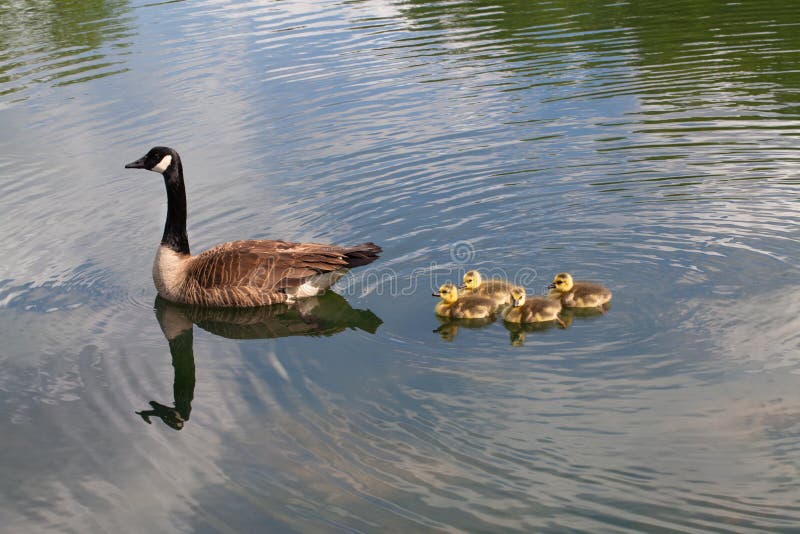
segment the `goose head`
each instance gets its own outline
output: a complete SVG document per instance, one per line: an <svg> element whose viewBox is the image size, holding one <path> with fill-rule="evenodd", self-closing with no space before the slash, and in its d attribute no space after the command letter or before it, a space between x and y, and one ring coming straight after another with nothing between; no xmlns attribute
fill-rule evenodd
<svg viewBox="0 0 800 534"><path fill-rule="evenodd" d="M175 169L179 166L180 159L177 153L174 149L168 147L156 146L149 150L147 154L137 160L125 165L125 168L134 169L143 169L148 170L166 175L168 170Z"/></svg>
<svg viewBox="0 0 800 534"><path fill-rule="evenodd" d="M441 286L438 291L433 293L433 296L437 296L441 298L445 302L449 304L455 303L458 299L458 288L454 284L450 283L446 283Z"/></svg>
<svg viewBox="0 0 800 534"><path fill-rule="evenodd" d="M554 281L548 287L548 289L554 290L559 293L564 293L570 291L573 287L574 283L572 278L569 273L559 273L554 277Z"/></svg>
<svg viewBox="0 0 800 534"><path fill-rule="evenodd" d="M480 274L477 270L470 270L465 273L463 279L463 285L459 288L462 289L475 290L480 286L482 282L482 278Z"/></svg>
<svg viewBox="0 0 800 534"><path fill-rule="evenodd" d="M186 229L187 207L182 165L178 154L173 148L157 146L150 149L145 156L124 166L129 169L144 169L162 174L167 194L167 215L161 244L180 254L190 254Z"/></svg>
<svg viewBox="0 0 800 534"><path fill-rule="evenodd" d="M514 287L509 293L511 304L513 307L517 307L522 306L525 302L526 296L526 292L524 288L520 287Z"/></svg>

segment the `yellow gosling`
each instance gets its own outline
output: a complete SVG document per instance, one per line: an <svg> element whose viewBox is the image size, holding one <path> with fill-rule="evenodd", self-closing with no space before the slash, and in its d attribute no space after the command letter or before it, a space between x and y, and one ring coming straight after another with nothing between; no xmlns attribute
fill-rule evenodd
<svg viewBox="0 0 800 534"><path fill-rule="evenodd" d="M497 307L509 304L509 293L515 286L511 283L504 280L496 279L483 280L481 274L476 270L471 270L466 272L463 278L463 285L459 288L463 295L488 297L492 299Z"/></svg>
<svg viewBox="0 0 800 534"><path fill-rule="evenodd" d="M477 319L490 317L494 311L495 306L494 301L486 297L478 296L465 296L459 297L458 289L454 284L448 283L441 286L438 291L432 295L441 297L441 302L437 303L435 310L436 315L443 317L463 319Z"/></svg>
<svg viewBox="0 0 800 534"><path fill-rule="evenodd" d="M558 315L562 308L560 300L548 297L533 297L527 300L524 288L516 287L510 291L511 306L503 311L503 320L510 323L534 323L552 321L557 321L561 326L565 326Z"/></svg>
<svg viewBox="0 0 800 534"><path fill-rule="evenodd" d="M568 273L559 273L554 277L554 281L549 286L551 296L560 298L562 305L566 307L587 308L599 308L602 312L602 306L612 300L612 292L600 284L584 281L573 281L572 276Z"/></svg>

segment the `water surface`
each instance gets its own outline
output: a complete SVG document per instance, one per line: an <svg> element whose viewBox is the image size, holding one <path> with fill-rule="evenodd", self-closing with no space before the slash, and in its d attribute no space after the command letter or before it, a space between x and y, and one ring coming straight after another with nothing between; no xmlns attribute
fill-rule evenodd
<svg viewBox="0 0 800 534"><path fill-rule="evenodd" d="M15 0L0 7L0 334L1 517L3 531L180 531L791 532L800 524L800 404L799 183L800 11L786 2L527 2L442 1L60 2ZM278 238L346 244L372 240L385 249L380 260L338 284L337 293L303 307L219 316L156 301L150 271L166 208L160 176L121 168L157 143L179 149L187 176L190 241L195 252L230 238ZM432 288L469 268L508 275L538 294L560 270L606 283L616 295L607 314L573 314L566 329L443 324L433 316Z"/></svg>

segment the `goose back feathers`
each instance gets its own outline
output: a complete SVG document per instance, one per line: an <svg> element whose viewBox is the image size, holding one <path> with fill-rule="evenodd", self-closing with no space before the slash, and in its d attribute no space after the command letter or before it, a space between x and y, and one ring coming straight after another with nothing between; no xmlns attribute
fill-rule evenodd
<svg viewBox="0 0 800 534"><path fill-rule="evenodd" d="M153 278L159 294L171 301L204 306L233 307L249 307L289 302L299 298L317 295L332 285L351 268L375 259L381 249L371 242L351 247L342 247L313 243L299 243L265 240L243 240L220 244L195 256L179 253L164 245L159 246L153 269Z"/></svg>

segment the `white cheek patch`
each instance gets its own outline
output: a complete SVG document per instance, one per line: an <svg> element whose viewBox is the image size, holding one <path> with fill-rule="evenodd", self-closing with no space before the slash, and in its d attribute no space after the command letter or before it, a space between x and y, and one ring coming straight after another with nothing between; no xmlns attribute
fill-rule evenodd
<svg viewBox="0 0 800 534"><path fill-rule="evenodd" d="M162 173L168 168L172 161L172 155L167 155L162 158L162 160L155 166L151 170L155 172Z"/></svg>

